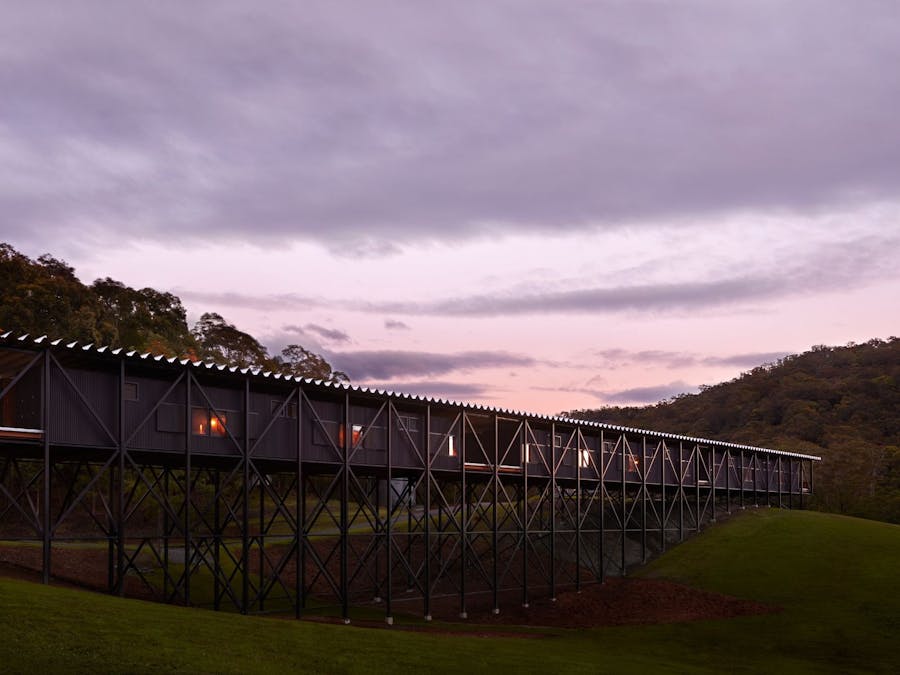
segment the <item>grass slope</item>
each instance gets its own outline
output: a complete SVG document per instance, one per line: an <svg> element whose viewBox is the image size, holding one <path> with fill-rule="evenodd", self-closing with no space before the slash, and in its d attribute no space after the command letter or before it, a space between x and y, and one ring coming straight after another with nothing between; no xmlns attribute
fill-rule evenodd
<svg viewBox="0 0 900 675"><path fill-rule="evenodd" d="M900 527L815 512L750 511L669 552L642 571L641 575L670 578L698 587L783 606L782 614L670 625L612 627L581 631L554 630L548 639L454 637L229 615L161 605L0 579L0 669L9 672L161 672L335 672L368 673L414 671L465 672L766 672L789 669L793 672L894 672L900 660L900 590L897 571L900 564Z"/></svg>

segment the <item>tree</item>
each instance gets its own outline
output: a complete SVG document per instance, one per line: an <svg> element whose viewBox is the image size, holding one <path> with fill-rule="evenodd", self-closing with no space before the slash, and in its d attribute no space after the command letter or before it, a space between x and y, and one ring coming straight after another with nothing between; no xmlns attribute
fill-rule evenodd
<svg viewBox="0 0 900 675"><path fill-rule="evenodd" d="M33 261L7 244L0 244L0 327L28 333L36 336L45 334L54 337L64 337L86 342L109 344L111 337L98 328L97 321L101 309L91 290L78 280L73 269L63 261L46 254Z"/></svg>
<svg viewBox="0 0 900 675"><path fill-rule="evenodd" d="M190 355L196 352L197 344L187 325L185 310L179 298L171 293L163 293L151 288L136 290L110 278L96 280L91 287L103 310L100 322L104 330L114 333L116 337L113 342L126 347L174 356Z"/></svg>
<svg viewBox="0 0 900 675"><path fill-rule="evenodd" d="M193 329L192 334L197 343L199 357L237 367L260 367L265 369L274 370L278 368L278 362L270 359L267 349L251 335L236 328L233 324L229 323L218 313L204 313Z"/></svg>
<svg viewBox="0 0 900 675"><path fill-rule="evenodd" d="M346 373L334 370L324 358L298 345L290 345L274 358L270 357L265 346L250 334L240 330L216 313L204 313L191 331L188 327L185 308L178 296L150 288L135 289L109 277L96 280L88 287L76 277L74 269L63 261L46 254L33 261L8 244L0 243L0 328L36 335L46 335L105 345L112 345L171 356L208 359L233 366L285 370L292 375L339 382L348 380Z"/></svg>
<svg viewBox="0 0 900 675"><path fill-rule="evenodd" d="M349 378L344 372L333 370L331 365L321 356L312 352L297 344L291 344L282 350L280 359L287 372L295 376L337 382L348 382Z"/></svg>

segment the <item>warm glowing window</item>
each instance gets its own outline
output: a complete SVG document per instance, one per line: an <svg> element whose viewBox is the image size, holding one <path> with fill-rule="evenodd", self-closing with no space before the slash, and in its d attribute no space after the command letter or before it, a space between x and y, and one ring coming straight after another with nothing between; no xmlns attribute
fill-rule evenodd
<svg viewBox="0 0 900 675"><path fill-rule="evenodd" d="M359 424L353 424L351 427L351 447L355 448L359 443L363 435L363 425ZM345 441L345 427L342 423L338 428L338 446L343 446Z"/></svg>
<svg viewBox="0 0 900 675"><path fill-rule="evenodd" d="M227 423L227 414L220 412L216 413L206 408L192 408L192 434L202 436L214 436L223 437L227 435L226 427Z"/></svg>
<svg viewBox="0 0 900 675"><path fill-rule="evenodd" d="M448 453L450 457L456 457L457 455L455 444L455 435L448 435Z"/></svg>
<svg viewBox="0 0 900 675"><path fill-rule="evenodd" d="M204 408L192 408L192 420L191 425L194 435L209 435L209 411Z"/></svg>
<svg viewBox="0 0 900 675"><path fill-rule="evenodd" d="M212 413L210 417L210 436L226 436L227 416L223 413Z"/></svg>
<svg viewBox="0 0 900 675"><path fill-rule="evenodd" d="M628 456L628 471L634 472L638 472L640 464L639 459L633 456Z"/></svg>

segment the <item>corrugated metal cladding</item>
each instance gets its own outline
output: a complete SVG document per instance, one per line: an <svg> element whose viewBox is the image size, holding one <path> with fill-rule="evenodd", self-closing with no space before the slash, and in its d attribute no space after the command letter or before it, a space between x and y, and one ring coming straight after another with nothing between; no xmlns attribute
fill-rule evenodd
<svg viewBox="0 0 900 675"><path fill-rule="evenodd" d="M612 425L323 382L264 372L47 339L0 334L1 361L11 373L31 361L34 354L48 346L58 367L51 367L50 438L54 444L105 447L115 445L118 426L120 368L125 371L124 408L129 447L155 452L184 452L187 429L191 427L190 449L198 455L240 455L248 442L259 458L295 460L300 447L304 462L340 463L345 442L351 448L353 464L377 467L385 464L389 444L395 468L422 469L428 448L434 470L458 470L461 463L523 468L533 476L549 475L555 456L558 476L599 477L600 467L621 472L623 457L641 457L644 443L665 449L657 466L647 466L648 479L660 481L663 471L675 473L678 460L687 476L696 473L691 449L712 450L717 464L724 460L726 449L734 459L742 450L754 458L777 457L818 460L816 456ZM40 388L40 376L30 373L16 384L16 399L21 399L9 426L40 426L29 411ZM728 467L731 472L763 471L763 467ZM625 467L626 476L641 472L629 461ZM249 408L245 411L245 385L249 381ZM675 456L679 447L683 447L681 460ZM345 418L345 399L351 404ZM190 388L190 406L185 402Z"/></svg>

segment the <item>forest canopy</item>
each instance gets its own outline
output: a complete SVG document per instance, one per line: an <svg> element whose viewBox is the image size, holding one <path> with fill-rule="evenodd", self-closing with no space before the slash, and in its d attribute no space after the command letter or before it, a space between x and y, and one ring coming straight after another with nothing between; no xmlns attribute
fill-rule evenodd
<svg viewBox="0 0 900 675"><path fill-rule="evenodd" d="M209 360L233 366L262 368L292 375L334 381L348 381L347 374L333 369L323 357L295 344L289 345L278 354L270 355L267 348L251 335L239 329L215 312L204 313L193 327L188 326L186 311L178 296L150 288L135 289L111 278L98 279L89 285L82 283L67 263L48 254L32 259L5 243L0 243L0 329L37 335L46 335L102 345L108 345L195 360Z"/></svg>
<svg viewBox="0 0 900 675"><path fill-rule="evenodd" d="M825 510L900 523L900 339L893 337L839 347L817 346L806 352L754 368L731 381L701 388L700 393L681 396L647 407L609 407L563 413L572 417L661 430L818 455L824 459L815 466L815 505Z"/></svg>

